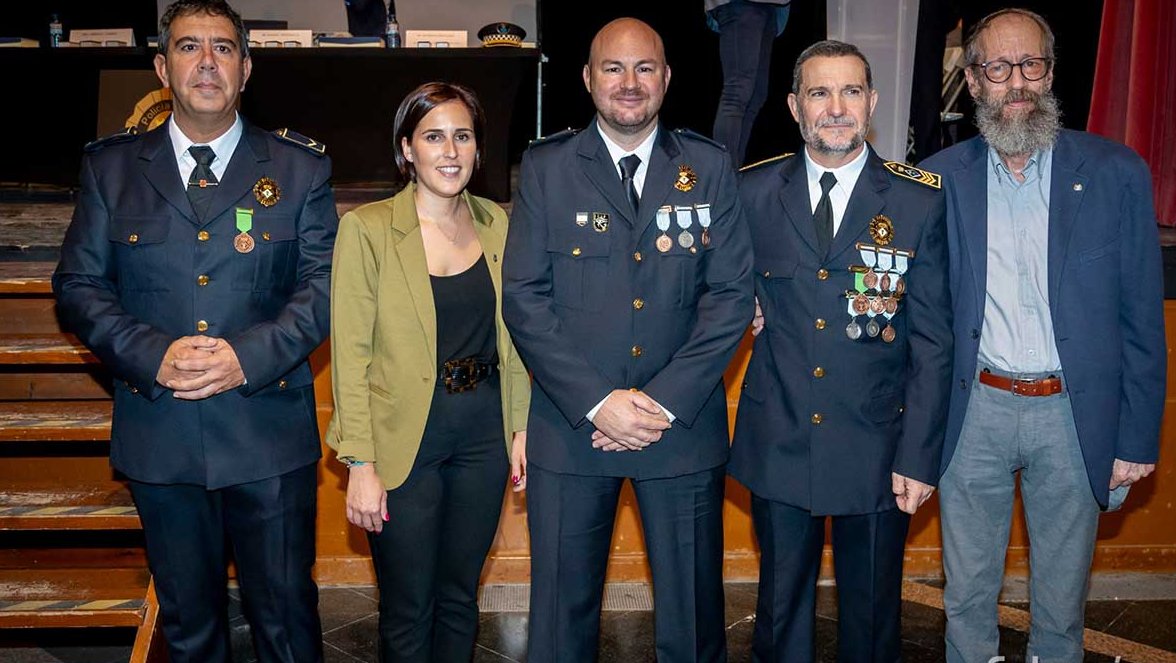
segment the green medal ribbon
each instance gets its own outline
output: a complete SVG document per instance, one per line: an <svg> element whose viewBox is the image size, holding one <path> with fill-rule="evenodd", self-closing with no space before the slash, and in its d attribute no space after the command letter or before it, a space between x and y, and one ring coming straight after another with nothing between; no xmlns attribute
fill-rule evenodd
<svg viewBox="0 0 1176 663"><path fill-rule="evenodd" d="M240 233L249 233L253 226L252 219L253 213L253 209L236 208L236 227Z"/></svg>
<svg viewBox="0 0 1176 663"><path fill-rule="evenodd" d="M854 272L854 289L860 292L865 292L867 289L864 283L864 272Z"/></svg>

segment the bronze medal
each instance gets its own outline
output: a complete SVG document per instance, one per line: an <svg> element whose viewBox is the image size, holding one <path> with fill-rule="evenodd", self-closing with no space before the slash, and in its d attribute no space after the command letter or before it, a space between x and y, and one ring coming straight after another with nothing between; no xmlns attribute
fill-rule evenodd
<svg viewBox="0 0 1176 663"><path fill-rule="evenodd" d="M886 297L884 300L884 310L887 315L894 315L897 311L898 307L898 303L896 298L890 297Z"/></svg>
<svg viewBox="0 0 1176 663"><path fill-rule="evenodd" d="M884 312L884 304L881 297L869 297L869 307L871 311L875 314L880 314Z"/></svg>
<svg viewBox="0 0 1176 663"><path fill-rule="evenodd" d="M870 307L869 298L862 294L857 294L853 299L852 305L855 314L860 315L866 314Z"/></svg>
<svg viewBox="0 0 1176 663"><path fill-rule="evenodd" d="M903 280L901 276L896 278L896 281L894 285L894 291L896 295L902 295L905 291L906 287L904 278Z"/></svg>
<svg viewBox="0 0 1176 663"><path fill-rule="evenodd" d="M247 232L242 232L234 237L234 247L239 253L246 254L254 250L255 246L255 241Z"/></svg>
<svg viewBox="0 0 1176 663"><path fill-rule="evenodd" d="M894 327L888 324L882 331L881 334L882 340L887 343L891 343L895 340L896 334Z"/></svg>
<svg viewBox="0 0 1176 663"><path fill-rule="evenodd" d="M888 273L883 273L880 282L881 286L881 290L885 291L889 291L891 288L891 275Z"/></svg>
<svg viewBox="0 0 1176 663"><path fill-rule="evenodd" d="M697 175L689 165L679 165L679 172L674 185L677 190L684 192L688 192L693 189L698 180Z"/></svg>
<svg viewBox="0 0 1176 663"><path fill-rule="evenodd" d="M855 320L851 320L851 322L847 325L845 329L847 337L852 340L856 340L860 338L862 333L862 328Z"/></svg>
<svg viewBox="0 0 1176 663"><path fill-rule="evenodd" d="M704 228L702 231L700 240L702 245L705 247L709 246L711 241L709 233L709 229Z"/></svg>
<svg viewBox="0 0 1176 663"><path fill-rule="evenodd" d="M678 242L681 247L685 249L689 249L693 246L695 241L693 235L687 230L683 230L678 237Z"/></svg>
<svg viewBox="0 0 1176 663"><path fill-rule="evenodd" d="M879 325L876 319L870 319L866 326L866 332L868 336L872 338L878 336L881 330Z"/></svg>
<svg viewBox="0 0 1176 663"><path fill-rule="evenodd" d="M878 281L878 274L872 270L869 270L863 276L863 283L867 289L873 289L877 287Z"/></svg>
<svg viewBox="0 0 1176 663"><path fill-rule="evenodd" d="M669 252L673 245L672 239L664 233L658 237L655 243L657 249L663 253Z"/></svg>
<svg viewBox="0 0 1176 663"><path fill-rule="evenodd" d="M275 205L280 199L281 195L281 191L276 181L268 177L261 177L255 184L252 190L258 203L267 208Z"/></svg>

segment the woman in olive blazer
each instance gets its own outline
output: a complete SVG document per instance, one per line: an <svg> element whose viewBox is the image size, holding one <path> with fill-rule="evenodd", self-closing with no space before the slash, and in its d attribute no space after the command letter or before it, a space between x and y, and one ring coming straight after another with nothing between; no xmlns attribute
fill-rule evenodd
<svg viewBox="0 0 1176 663"><path fill-rule="evenodd" d="M409 94L397 112L395 160L411 183L395 197L362 206L344 215L336 241L331 292L332 378L335 410L326 438L349 469L347 508L348 521L367 530L380 591L380 660L411 661L469 661L477 625L476 589L481 568L496 531L509 466L516 492L525 486L525 428L530 396L529 378L501 319L501 267L508 215L493 202L469 194L464 188L478 162L483 112L472 92L457 85L430 83ZM471 347L482 352L468 357L438 356Z"/></svg>

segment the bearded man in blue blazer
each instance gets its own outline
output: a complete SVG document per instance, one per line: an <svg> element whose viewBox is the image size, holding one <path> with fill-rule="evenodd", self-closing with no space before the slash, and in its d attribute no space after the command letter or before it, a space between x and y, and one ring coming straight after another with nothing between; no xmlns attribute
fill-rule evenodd
<svg viewBox="0 0 1176 663"><path fill-rule="evenodd" d="M1128 147L1085 133L1060 129L1057 103L1052 93L1054 36L1043 18L1025 10L1007 8L979 22L966 43L966 75L981 136L934 155L924 165L942 175L947 198L954 309L955 352L952 396L940 480L944 555L947 661L987 661L998 654L997 597L1001 586L1016 477L1019 473L1030 542L1032 620L1026 660L1082 661L1083 611L1100 509L1117 508L1130 485L1154 471L1165 392L1165 350L1160 250L1148 166Z"/></svg>

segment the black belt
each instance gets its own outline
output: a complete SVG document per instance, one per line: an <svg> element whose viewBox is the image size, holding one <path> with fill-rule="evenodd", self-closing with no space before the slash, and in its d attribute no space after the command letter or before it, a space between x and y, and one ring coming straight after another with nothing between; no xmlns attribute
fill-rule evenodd
<svg viewBox="0 0 1176 663"><path fill-rule="evenodd" d="M476 388L477 384L493 376L497 368L496 364L482 361L472 357L449 360L445 362L439 370L439 378L443 383L448 393L458 393Z"/></svg>

